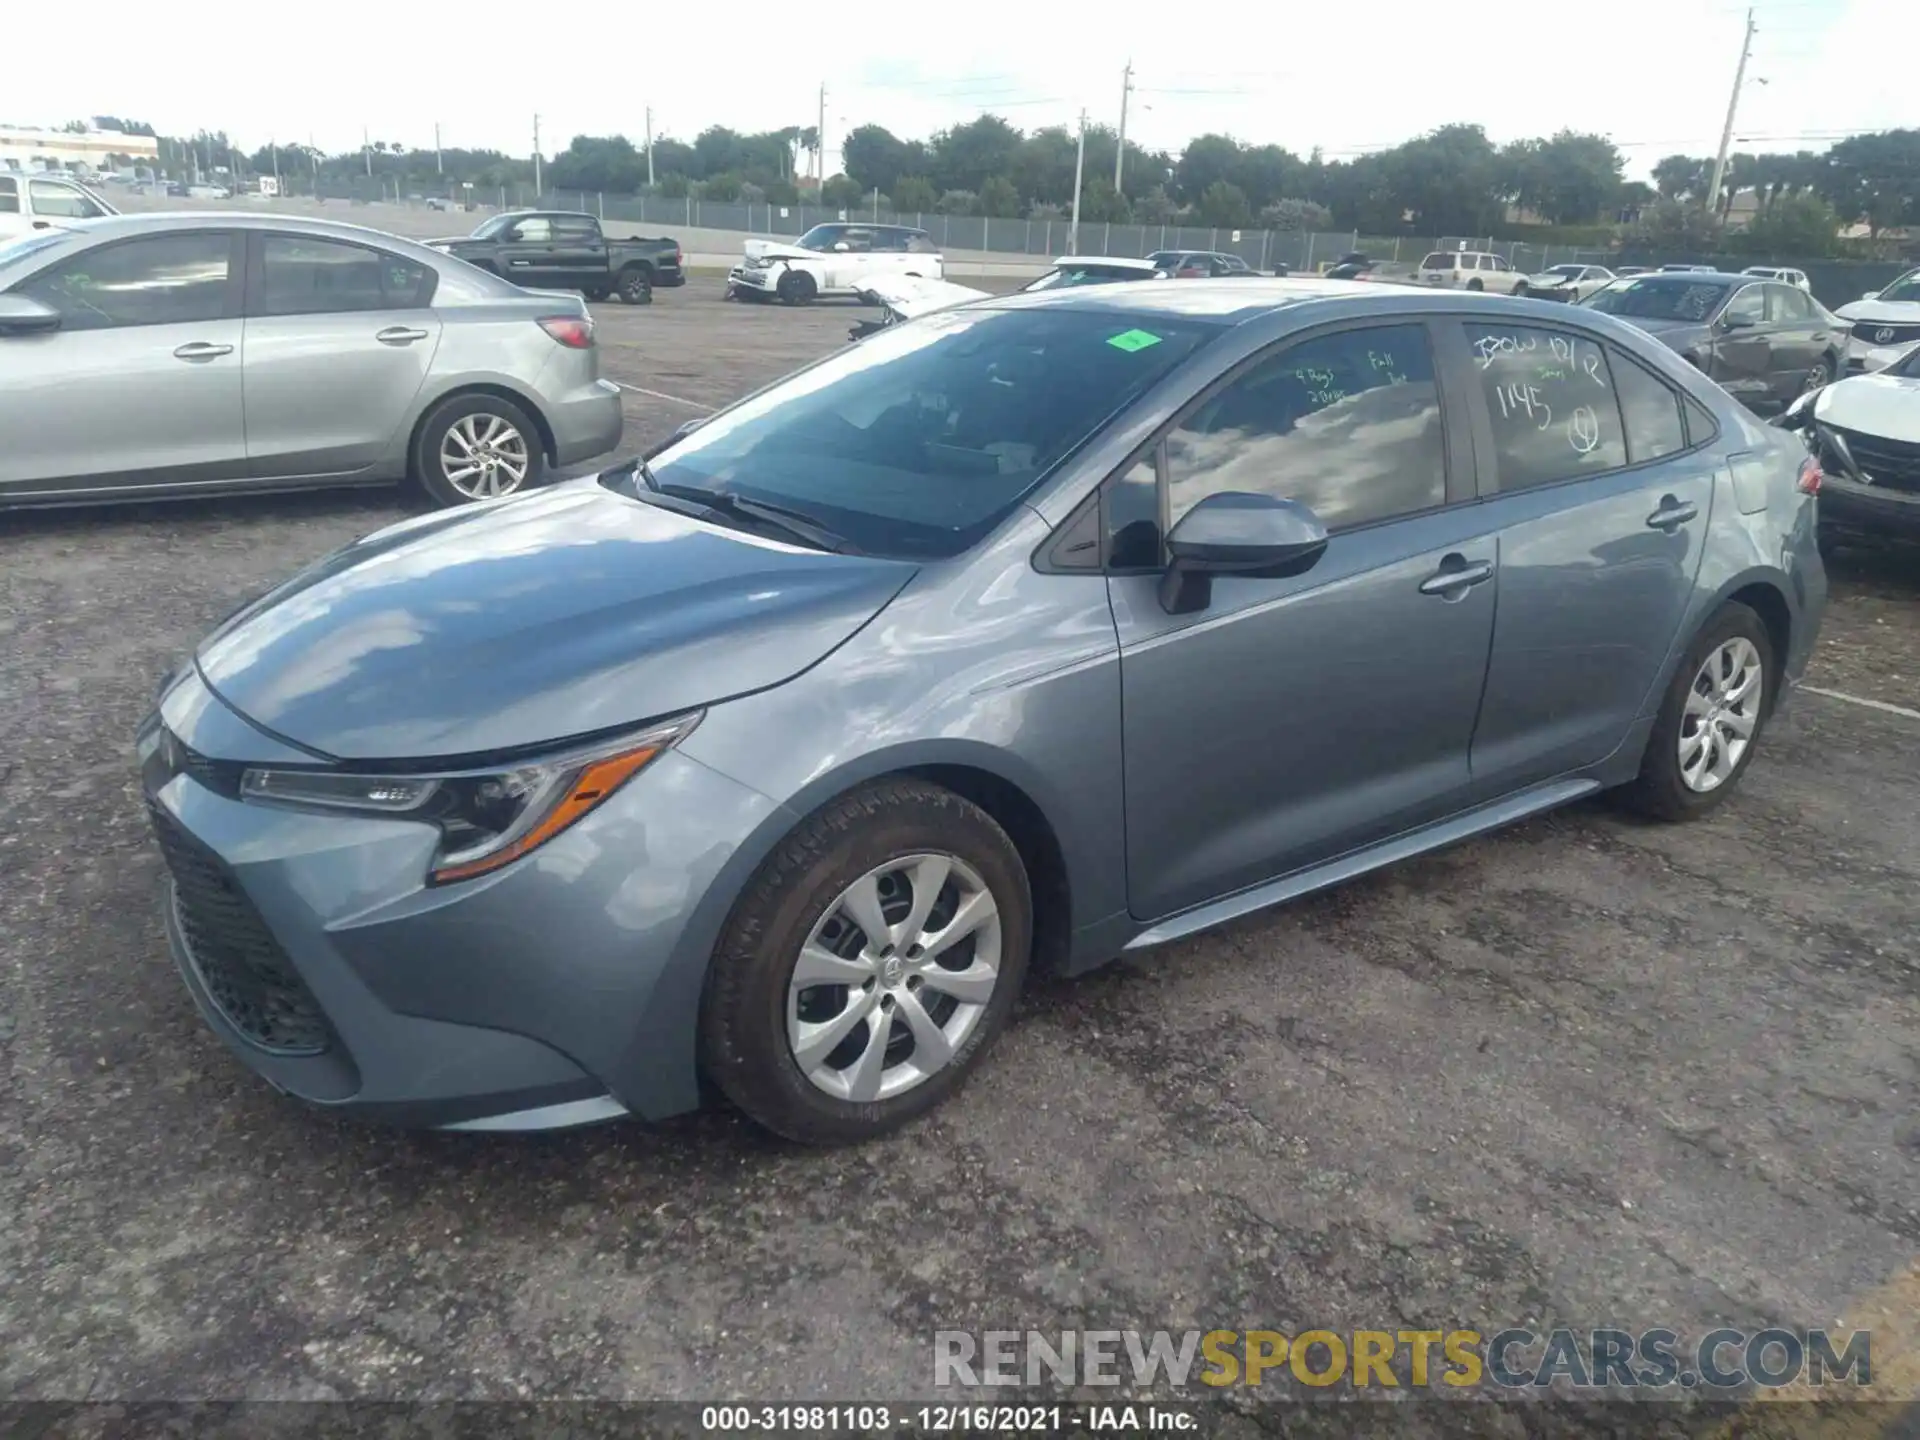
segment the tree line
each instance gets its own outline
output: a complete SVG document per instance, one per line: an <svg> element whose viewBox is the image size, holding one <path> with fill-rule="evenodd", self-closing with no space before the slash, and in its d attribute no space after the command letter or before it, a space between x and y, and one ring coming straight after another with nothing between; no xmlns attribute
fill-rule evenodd
<svg viewBox="0 0 1920 1440"><path fill-rule="evenodd" d="M1479 124L1449 124L1384 150L1336 159L1211 133L1194 137L1177 153L1126 143L1119 187L1113 183L1120 138L1107 126L1088 128L1080 212L1085 221L1351 231L1380 236L1526 236L1551 226L1573 242L1621 233L1657 244L1699 250L1737 218L1751 246L1823 254L1841 229L1860 224L1872 236L1920 224L1920 128L1847 137L1820 151L1731 155L1715 215L1707 212L1712 158L1670 155L1653 166L1653 183L1626 180L1622 152L1605 136L1570 131L1496 145ZM580 136L543 164L546 189L791 205L802 201L903 213L1057 218L1071 211L1078 136L1062 125L1024 131L998 115L986 114L923 138L903 138L874 123L851 128L841 146L843 169L816 191L806 178L818 157L819 137L811 126L747 133L713 125L690 141L657 136L650 156L627 136ZM248 171L308 171L318 183L345 188L374 179L420 193L444 193L464 181L483 191L533 184L532 161L487 150L432 150L373 140L363 149L327 155L301 146L263 147L237 159ZM162 155L231 153L223 133L161 140Z"/></svg>

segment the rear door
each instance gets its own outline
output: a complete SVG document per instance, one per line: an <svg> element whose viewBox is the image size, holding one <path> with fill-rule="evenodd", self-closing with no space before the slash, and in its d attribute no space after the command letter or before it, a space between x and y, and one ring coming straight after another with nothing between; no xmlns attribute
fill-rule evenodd
<svg viewBox="0 0 1920 1440"><path fill-rule="evenodd" d="M442 322L430 303L437 275L431 267L372 245L291 233L251 232L247 294L245 390L246 448L251 471L261 478L349 475L366 470L391 451L433 361Z"/></svg>
<svg viewBox="0 0 1920 1440"><path fill-rule="evenodd" d="M593 217L584 214L556 216L553 221L554 250L553 271L561 278L552 283L583 290L609 284L607 249L600 227Z"/></svg>
<svg viewBox="0 0 1920 1440"><path fill-rule="evenodd" d="M1458 809L1469 786L1468 754L1494 621L1494 540L1470 503L1471 485L1463 424L1448 428L1436 382L1429 326L1403 322L1344 326L1280 342L1201 395L1138 462L1109 480L1105 503L1112 605L1121 651L1129 908L1140 918L1156 918L1315 863ZM1261 492L1307 503L1331 530L1329 548L1309 572L1288 578L1216 577L1203 610L1170 616L1160 600L1165 534L1201 497L1223 491Z"/></svg>
<svg viewBox="0 0 1920 1440"><path fill-rule="evenodd" d="M1789 403L1808 387L1836 378L1827 368L1828 354L1833 345L1833 333L1810 297L1783 280L1765 285L1773 348L1772 359L1776 381L1775 400L1782 404Z"/></svg>
<svg viewBox="0 0 1920 1440"><path fill-rule="evenodd" d="M1704 446L1710 434L1688 435L1682 398L1667 382L1623 353L1570 329L1462 319L1484 516L1498 530L1498 610L1483 702L1471 749L1476 796L1490 798L1603 760L1627 739L1662 670L1690 602L1707 532L1716 468Z"/></svg>
<svg viewBox="0 0 1920 1440"><path fill-rule="evenodd" d="M110 490L172 484L209 484L240 479L244 473L241 288L244 244L230 229L156 233L95 245L13 285L9 292L30 296L58 310L63 320L58 331L0 339L0 499L70 489Z"/></svg>

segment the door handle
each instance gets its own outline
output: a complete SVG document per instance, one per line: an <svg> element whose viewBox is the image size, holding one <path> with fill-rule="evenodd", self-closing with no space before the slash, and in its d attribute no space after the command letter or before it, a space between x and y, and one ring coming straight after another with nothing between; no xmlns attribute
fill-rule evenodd
<svg viewBox="0 0 1920 1440"><path fill-rule="evenodd" d="M207 360L231 354L235 348L231 345L206 342L191 342L177 347L172 353L177 358L189 361Z"/></svg>
<svg viewBox="0 0 1920 1440"><path fill-rule="evenodd" d="M1419 584L1419 591L1424 594L1451 598L1493 577L1494 571L1492 563L1484 561L1468 563L1459 555L1448 555L1442 562L1441 568Z"/></svg>
<svg viewBox="0 0 1920 1440"><path fill-rule="evenodd" d="M399 326L394 326L382 330L373 337L382 343L396 346L405 345L427 338L429 331Z"/></svg>
<svg viewBox="0 0 1920 1440"><path fill-rule="evenodd" d="M1680 502L1670 495L1662 499L1660 506L1646 518L1647 527L1669 532L1698 517L1698 506L1690 502Z"/></svg>

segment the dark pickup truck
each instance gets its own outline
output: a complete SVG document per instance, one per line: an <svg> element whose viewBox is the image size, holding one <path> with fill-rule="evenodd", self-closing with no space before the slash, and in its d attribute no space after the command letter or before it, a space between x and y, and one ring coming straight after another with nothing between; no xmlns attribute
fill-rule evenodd
<svg viewBox="0 0 1920 1440"><path fill-rule="evenodd" d="M671 237L608 239L596 217L576 211L523 211L498 214L484 222L470 236L429 240L428 245L529 288L577 290L595 302L616 294L629 304L649 303L653 287L684 285L683 256L679 243Z"/></svg>

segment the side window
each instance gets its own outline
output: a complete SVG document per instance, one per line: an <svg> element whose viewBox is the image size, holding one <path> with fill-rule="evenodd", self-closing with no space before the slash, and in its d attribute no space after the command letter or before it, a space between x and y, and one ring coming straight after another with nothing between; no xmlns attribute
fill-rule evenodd
<svg viewBox="0 0 1920 1440"><path fill-rule="evenodd" d="M1491 255L1483 257L1482 261L1483 267L1497 272L1509 270L1508 263L1502 257Z"/></svg>
<svg viewBox="0 0 1920 1440"><path fill-rule="evenodd" d="M590 242L598 238L597 226L590 217L581 216L577 217L561 217L554 222L554 232L558 238L571 242Z"/></svg>
<svg viewBox="0 0 1920 1440"><path fill-rule="evenodd" d="M938 253L938 248L924 232L914 232L909 239L908 248L912 253L925 254Z"/></svg>
<svg viewBox="0 0 1920 1440"><path fill-rule="evenodd" d="M549 243L553 238L553 229L550 221L545 217L535 216L518 222L513 228L508 238L521 243Z"/></svg>
<svg viewBox="0 0 1920 1440"><path fill-rule="evenodd" d="M1564 333L1528 327L1468 322L1465 329L1492 428L1500 490L1505 492L1611 470L1628 464L1620 410L1603 348L1596 342Z"/></svg>
<svg viewBox="0 0 1920 1440"><path fill-rule="evenodd" d="M263 316L337 313L412 308L425 304L436 276L428 267L371 248L330 240L275 234L262 237L259 292L250 309L253 314Z"/></svg>
<svg viewBox="0 0 1920 1440"><path fill-rule="evenodd" d="M1201 403L1166 439L1169 527L1202 497L1224 491L1253 492L1294 499L1310 507L1330 529L1362 525L1432 508L1445 501L1445 454L1440 404L1425 326L1410 324L1353 329L1295 342L1249 369Z"/></svg>
<svg viewBox="0 0 1920 1440"><path fill-rule="evenodd" d="M62 183L35 179L29 182L29 192L33 210L40 215L57 218L85 219L103 215L102 209L80 190Z"/></svg>
<svg viewBox="0 0 1920 1440"><path fill-rule="evenodd" d="M848 228L840 238L844 240L851 252L866 253L882 247L876 246L874 232L863 228Z"/></svg>
<svg viewBox="0 0 1920 1440"><path fill-rule="evenodd" d="M1687 448L1681 399L1671 387L1631 359L1610 351L1610 369L1620 407L1630 462L1637 463L1679 452Z"/></svg>
<svg viewBox="0 0 1920 1440"><path fill-rule="evenodd" d="M1778 323L1800 323L1811 319L1813 314L1812 307L1807 296L1789 284L1771 284L1766 287L1768 294L1768 320Z"/></svg>
<svg viewBox="0 0 1920 1440"><path fill-rule="evenodd" d="M227 316L232 245L229 234L212 232L161 235L96 247L18 285L15 292L33 296L61 312L63 329L71 331L206 322Z"/></svg>
<svg viewBox="0 0 1920 1440"><path fill-rule="evenodd" d="M1116 570L1159 569L1163 563L1160 497L1156 460L1159 446L1108 481L1104 493L1105 521L1108 533L1108 566Z"/></svg>
<svg viewBox="0 0 1920 1440"><path fill-rule="evenodd" d="M1749 285L1740 290L1728 303L1722 315L1722 320L1757 326L1765 321L1767 313L1767 304L1763 286Z"/></svg>
<svg viewBox="0 0 1920 1440"><path fill-rule="evenodd" d="M0 213L20 213L20 206L17 183L12 177L0 176Z"/></svg>

